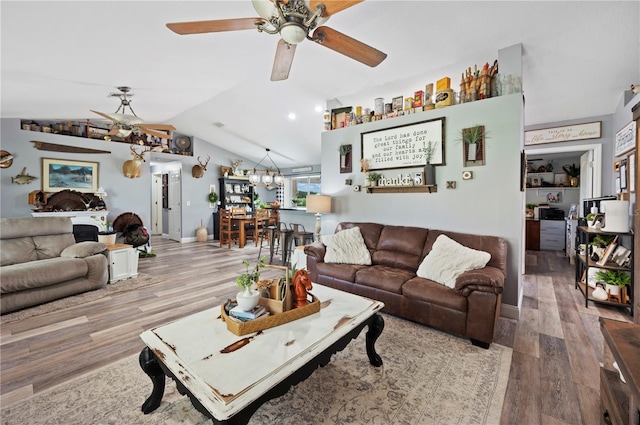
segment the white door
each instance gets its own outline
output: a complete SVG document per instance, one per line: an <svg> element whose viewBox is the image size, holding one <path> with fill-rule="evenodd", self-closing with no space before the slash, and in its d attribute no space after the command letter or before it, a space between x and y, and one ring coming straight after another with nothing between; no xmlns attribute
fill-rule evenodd
<svg viewBox="0 0 640 425"><path fill-rule="evenodd" d="M152 221L151 228L151 235L162 235L162 174L153 174L152 191L152 206L151 217Z"/></svg>
<svg viewBox="0 0 640 425"><path fill-rule="evenodd" d="M169 174L169 192L168 196L169 206L169 239L177 241L181 241L181 170L172 170Z"/></svg>

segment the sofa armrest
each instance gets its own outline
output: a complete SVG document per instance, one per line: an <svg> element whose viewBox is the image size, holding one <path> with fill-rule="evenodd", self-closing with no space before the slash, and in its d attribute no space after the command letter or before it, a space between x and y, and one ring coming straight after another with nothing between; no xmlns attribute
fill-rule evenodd
<svg viewBox="0 0 640 425"><path fill-rule="evenodd" d="M497 268L488 266L481 269L468 271L467 271L460 275L456 280L455 288L454 289L462 293L462 295L467 296L474 291L478 291L498 294L502 294L505 278L503 272Z"/></svg>
<svg viewBox="0 0 640 425"><path fill-rule="evenodd" d="M106 246L104 243L91 241L84 241L69 246L62 251L60 255L61 257L74 258L85 258L97 254L101 253L106 250Z"/></svg>
<svg viewBox="0 0 640 425"><path fill-rule="evenodd" d="M315 243L305 246L304 251L307 257L313 257L317 263L324 262L324 258L326 251L326 246L321 242L313 242Z"/></svg>

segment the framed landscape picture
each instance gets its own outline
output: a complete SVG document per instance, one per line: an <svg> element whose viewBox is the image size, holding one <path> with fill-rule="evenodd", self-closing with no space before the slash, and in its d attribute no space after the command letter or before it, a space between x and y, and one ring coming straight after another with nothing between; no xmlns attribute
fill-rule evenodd
<svg viewBox="0 0 640 425"><path fill-rule="evenodd" d="M82 161L46 158L42 158L42 166L43 192L58 192L64 190L73 190L85 193L93 193L98 190L99 162Z"/></svg>

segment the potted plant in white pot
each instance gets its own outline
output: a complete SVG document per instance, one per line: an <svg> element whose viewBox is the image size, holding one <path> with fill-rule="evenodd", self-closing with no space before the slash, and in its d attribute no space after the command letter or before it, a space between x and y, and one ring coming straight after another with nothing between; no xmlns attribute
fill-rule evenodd
<svg viewBox="0 0 640 425"><path fill-rule="evenodd" d="M484 135L484 126L476 125L470 128L466 128L461 130L461 138L463 142L467 145L467 161L475 161L477 157L478 144L481 143L482 139Z"/></svg>
<svg viewBox="0 0 640 425"><path fill-rule="evenodd" d="M377 186L378 180L383 176L379 173L375 172L369 172L366 177L368 182L369 182L370 186L374 187Z"/></svg>
<svg viewBox="0 0 640 425"><path fill-rule="evenodd" d="M599 270L596 274L596 279L604 283L606 291L610 295L614 295L618 296L620 293L620 288L630 284L631 280L630 276L627 272L619 270Z"/></svg>
<svg viewBox="0 0 640 425"><path fill-rule="evenodd" d="M115 244L116 238L116 233L113 228L113 223L106 221L102 223L103 230L98 232L98 241L106 244L107 245L111 245Z"/></svg>
<svg viewBox="0 0 640 425"><path fill-rule="evenodd" d="M265 258L263 255L253 269L253 271L249 271L250 265L249 260L243 260L242 264L246 267L246 272L242 274L236 279L236 283L241 290L236 296L238 307L244 311L250 311L258 304L260 296L260 291L251 290L259 280L260 272L260 268L265 268Z"/></svg>

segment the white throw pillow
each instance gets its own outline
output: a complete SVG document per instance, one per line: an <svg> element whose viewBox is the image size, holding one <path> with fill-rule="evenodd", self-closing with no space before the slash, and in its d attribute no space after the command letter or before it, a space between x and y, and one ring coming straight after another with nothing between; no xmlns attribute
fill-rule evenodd
<svg viewBox="0 0 640 425"><path fill-rule="evenodd" d="M453 289L455 286L456 278L465 271L479 269L485 267L491 258L489 253L469 248L464 246L444 235L440 235L434 243L432 249L422 262L417 271L417 276L435 281L448 287Z"/></svg>
<svg viewBox="0 0 640 425"><path fill-rule="evenodd" d="M365 243L361 233L359 227L353 227L353 228L340 231L331 236L323 237L321 241L327 246L324 261L326 263L356 264L361 265L371 265L371 258L370 253Z"/></svg>

